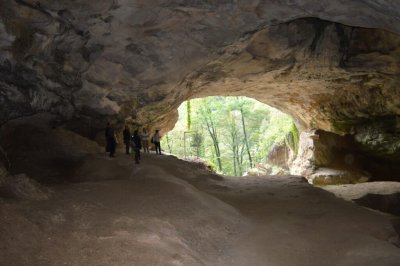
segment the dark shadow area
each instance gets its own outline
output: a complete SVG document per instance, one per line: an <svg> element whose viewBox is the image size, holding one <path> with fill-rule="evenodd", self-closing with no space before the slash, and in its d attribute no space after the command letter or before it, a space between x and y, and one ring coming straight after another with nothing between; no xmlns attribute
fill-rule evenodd
<svg viewBox="0 0 400 266"><path fill-rule="evenodd" d="M393 194L386 195L374 194L368 194L358 199L352 200L355 202L360 205L383 212L392 214L398 216L400 216L400 193L395 193Z"/></svg>
<svg viewBox="0 0 400 266"><path fill-rule="evenodd" d="M54 127L52 124L52 116L46 114L42 114L31 117L14 120L9 122L2 127L0 132L1 138L0 142L5 151L10 162L9 171L11 175L19 175L23 174L41 183L52 184L70 182L75 182L79 173L78 170L83 168L89 159L88 155L97 153L102 149L96 143L60 127Z"/></svg>
<svg viewBox="0 0 400 266"><path fill-rule="evenodd" d="M358 199L354 199L353 201L362 206L383 212L398 216L400 217L400 193L396 193L392 194L385 195L379 194L368 194ZM397 234L392 238L390 240L391 243L400 249L400 218L396 218L391 220L391 225L392 223L393 228Z"/></svg>
<svg viewBox="0 0 400 266"><path fill-rule="evenodd" d="M400 217L399 219L395 219L391 221L393 227L397 234L397 239L394 239L392 242L394 245L400 248Z"/></svg>
<svg viewBox="0 0 400 266"><path fill-rule="evenodd" d="M366 156L366 159L364 165L365 170L371 173L371 180L369 181L399 181L400 179L400 166L398 162L392 162L392 161L374 157L370 156Z"/></svg>

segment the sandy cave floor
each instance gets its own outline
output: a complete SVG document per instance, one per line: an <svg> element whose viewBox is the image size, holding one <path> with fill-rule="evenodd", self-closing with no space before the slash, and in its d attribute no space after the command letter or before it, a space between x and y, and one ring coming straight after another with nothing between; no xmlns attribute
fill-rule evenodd
<svg viewBox="0 0 400 266"><path fill-rule="evenodd" d="M367 209L350 202L337 198L332 194L321 189L313 187L299 177L219 177L194 164L182 161L170 156L145 155L140 165L134 164L133 158L120 154L116 159L106 158L103 153L91 157L73 173L83 181L49 186L52 192L49 200L26 201L4 200L0 202L0 265L383 265L400 265L400 249L393 244L399 238L393 227L393 221L399 218Z"/></svg>

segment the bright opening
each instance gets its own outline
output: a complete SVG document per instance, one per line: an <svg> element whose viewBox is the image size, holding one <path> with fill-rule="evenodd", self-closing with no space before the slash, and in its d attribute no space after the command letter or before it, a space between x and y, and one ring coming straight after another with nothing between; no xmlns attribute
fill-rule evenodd
<svg viewBox="0 0 400 266"><path fill-rule="evenodd" d="M298 145L298 131L291 117L274 108L247 97L230 97L215 96L205 98L195 99L184 102L179 108L179 118L174 129L165 136L162 141L163 149L170 153L187 160L200 160L207 164L215 171L220 174L237 176L248 175L266 175L270 174L281 175L288 174L288 161L292 160L297 153Z"/></svg>

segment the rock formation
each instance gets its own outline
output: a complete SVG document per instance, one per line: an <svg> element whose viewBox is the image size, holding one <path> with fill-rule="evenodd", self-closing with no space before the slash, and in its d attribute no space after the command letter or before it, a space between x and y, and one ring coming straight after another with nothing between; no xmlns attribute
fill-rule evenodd
<svg viewBox="0 0 400 266"><path fill-rule="evenodd" d="M382 168L390 170L381 178L400 179L392 174L400 160L399 123L400 105L400 3L393 1L363 1L293 0L289 1L257 0L248 1L242 0L228 1L184 0L166 1L146 0L130 1L126 0L70 1L0 0L0 125L16 118L44 112L56 115L56 122L94 139L106 119L162 128L163 133L172 128L176 120L176 107L187 98L211 95L242 95L252 97L292 115L301 130L319 129L337 134L334 139L348 134L354 143L355 151L373 163L371 172L380 172Z"/></svg>

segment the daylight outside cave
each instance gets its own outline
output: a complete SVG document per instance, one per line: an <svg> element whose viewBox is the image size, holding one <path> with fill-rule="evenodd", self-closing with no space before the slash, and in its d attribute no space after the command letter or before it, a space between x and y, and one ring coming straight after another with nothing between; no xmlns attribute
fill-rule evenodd
<svg viewBox="0 0 400 266"><path fill-rule="evenodd" d="M219 174L236 176L249 175L266 175L270 174L279 175L289 174L289 163L294 160L298 149L298 131L292 119L287 115L276 109L250 98L239 96L234 97L210 96L211 97L193 99L183 102L178 109L179 118L173 130L167 133L162 140L163 149L167 152L189 161L203 160L206 165Z"/></svg>

